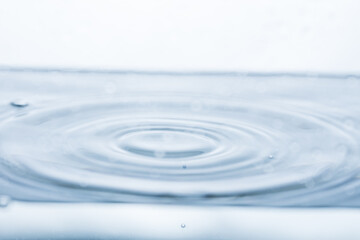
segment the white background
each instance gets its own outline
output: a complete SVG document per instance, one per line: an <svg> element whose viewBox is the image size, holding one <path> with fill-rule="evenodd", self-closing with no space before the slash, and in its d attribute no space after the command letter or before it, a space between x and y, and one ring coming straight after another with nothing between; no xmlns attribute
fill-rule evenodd
<svg viewBox="0 0 360 240"><path fill-rule="evenodd" d="M210 0L175 1L167 0L127 0L123 1L95 0L74 1L0 0L0 65L36 67L59 67L104 68L129 70L222 71L307 71L360 73L360 0L304 0L300 1L282 0L256 0L252 1Z"/></svg>

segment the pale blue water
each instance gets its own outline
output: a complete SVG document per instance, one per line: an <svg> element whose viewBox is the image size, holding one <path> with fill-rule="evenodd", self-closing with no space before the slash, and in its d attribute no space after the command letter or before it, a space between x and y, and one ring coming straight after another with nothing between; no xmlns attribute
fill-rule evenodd
<svg viewBox="0 0 360 240"><path fill-rule="evenodd" d="M338 75L266 74L212 73L150 73L75 71L25 71L2 69L0 75L0 204L4 207L19 204L24 201L36 202L85 203L93 202L112 203L171 204L174 212L186 205L202 207L210 211L215 207L232 206L236 211L246 206L259 207L348 207L356 209L360 206L360 78L356 76ZM176 228L187 230L190 226L180 218ZM235 232L230 237L236 238L239 233ZM208 238L207 234L195 236ZM166 217L166 209L161 214ZM170 237L165 234L158 237Z"/></svg>

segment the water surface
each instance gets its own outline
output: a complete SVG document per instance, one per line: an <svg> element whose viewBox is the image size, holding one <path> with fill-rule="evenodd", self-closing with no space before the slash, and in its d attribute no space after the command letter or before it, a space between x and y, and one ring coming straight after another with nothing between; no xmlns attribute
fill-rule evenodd
<svg viewBox="0 0 360 240"><path fill-rule="evenodd" d="M23 201L160 203L259 206L333 206L360 207L360 186L360 80L357 76L335 75L267 74L245 74L229 73L217 74L195 73L191 74L114 72L60 71L23 71L3 69L0 74L0 195Z"/></svg>

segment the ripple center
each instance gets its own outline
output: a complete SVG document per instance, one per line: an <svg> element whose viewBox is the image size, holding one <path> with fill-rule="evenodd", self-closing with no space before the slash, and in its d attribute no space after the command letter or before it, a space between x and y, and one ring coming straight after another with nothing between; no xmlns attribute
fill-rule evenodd
<svg viewBox="0 0 360 240"><path fill-rule="evenodd" d="M190 131L186 129L168 128L151 128L147 129L139 129L126 133L118 138L118 145L121 150L134 154L146 157L159 158L185 158L199 156L213 151L216 147L216 140L208 136L195 131Z"/></svg>

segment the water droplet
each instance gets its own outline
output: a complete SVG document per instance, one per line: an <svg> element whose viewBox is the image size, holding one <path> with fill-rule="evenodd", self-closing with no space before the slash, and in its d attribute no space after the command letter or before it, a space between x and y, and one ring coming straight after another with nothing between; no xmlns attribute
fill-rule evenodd
<svg viewBox="0 0 360 240"><path fill-rule="evenodd" d="M23 99L17 99L13 101L10 103L10 104L15 107L21 108L26 107L30 104L29 103Z"/></svg>
<svg viewBox="0 0 360 240"><path fill-rule="evenodd" d="M181 228L185 228L187 226L185 224L181 224Z"/></svg>
<svg viewBox="0 0 360 240"><path fill-rule="evenodd" d="M12 199L8 196L4 195L0 195L0 207L7 207L9 204L11 200Z"/></svg>

